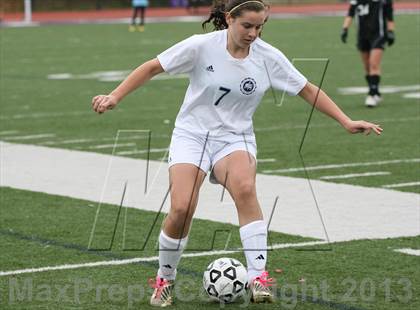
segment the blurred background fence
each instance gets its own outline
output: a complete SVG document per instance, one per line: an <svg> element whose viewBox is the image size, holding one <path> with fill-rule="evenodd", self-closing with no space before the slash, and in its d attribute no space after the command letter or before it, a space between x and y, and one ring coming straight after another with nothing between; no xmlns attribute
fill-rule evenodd
<svg viewBox="0 0 420 310"><path fill-rule="evenodd" d="M117 8L122 9L131 7L131 0L31 0L32 11L36 12L49 11L67 11L90 10L113 9ZM150 7L188 7L207 6L211 4L213 0L149 0ZM267 0L267 2L273 5L288 5L311 4L321 4L342 3L350 0ZM24 0L0 0L0 13L15 13L24 11ZM420 0L394 0L394 2L417 2Z"/></svg>
<svg viewBox="0 0 420 310"><path fill-rule="evenodd" d="M32 4L32 11L51 11L74 10L94 10L118 8L126 8L131 7L131 0L31 0ZM150 7L176 7L199 6L207 6L211 4L213 0L149 0ZM24 8L24 0L0 0L0 11L7 12L23 12ZM345 0L272 0L268 3L275 5L276 4L293 4L326 3L339 3L347 1Z"/></svg>

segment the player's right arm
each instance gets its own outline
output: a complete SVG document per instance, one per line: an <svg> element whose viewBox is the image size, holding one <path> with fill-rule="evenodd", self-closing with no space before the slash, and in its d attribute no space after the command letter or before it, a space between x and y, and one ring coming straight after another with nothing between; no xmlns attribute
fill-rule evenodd
<svg viewBox="0 0 420 310"><path fill-rule="evenodd" d="M348 29L351 26L353 17L351 16L346 16L344 20L342 28L344 29Z"/></svg>
<svg viewBox="0 0 420 310"><path fill-rule="evenodd" d="M388 0L385 4L384 9L386 19L387 27L387 36L386 34L388 45L390 46L394 44L395 39L395 35L394 30L395 32L395 26L393 14L393 4L392 0Z"/></svg>
<svg viewBox="0 0 420 310"><path fill-rule="evenodd" d="M159 61L156 58L146 62L138 67L132 72L129 75L120 85L108 95L99 95L95 96L92 100L92 107L94 111L100 114L110 109L112 109L127 95L148 81L156 75L164 71Z"/></svg>

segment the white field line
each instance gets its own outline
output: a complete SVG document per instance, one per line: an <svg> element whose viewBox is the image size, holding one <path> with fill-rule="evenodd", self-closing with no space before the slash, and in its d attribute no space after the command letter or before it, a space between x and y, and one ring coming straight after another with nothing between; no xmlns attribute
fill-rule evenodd
<svg viewBox="0 0 420 310"><path fill-rule="evenodd" d="M323 176L318 179L322 179L325 180L342 179L352 178L361 177L380 176L383 175L389 175L392 173L384 171L378 171L380 172L375 172L359 173L351 174L337 175Z"/></svg>
<svg viewBox="0 0 420 310"><path fill-rule="evenodd" d="M22 114L6 115L0 116L0 120L21 119L32 118L36 118L55 117L72 116L76 116L92 114L94 113L91 111L74 111L72 112L52 112L34 113Z"/></svg>
<svg viewBox="0 0 420 310"><path fill-rule="evenodd" d="M410 182L406 183L400 183L392 184L382 185L383 188L395 188L404 187L415 186L420 185L420 182Z"/></svg>
<svg viewBox="0 0 420 310"><path fill-rule="evenodd" d="M420 84L415 84L417 85L396 86L388 85L384 85L381 89L381 93L385 94L389 93L408 92L413 91L420 90ZM354 95L365 94L368 90L369 89L365 86L361 86L363 87L352 87L338 88L338 92L341 94L346 95Z"/></svg>
<svg viewBox="0 0 420 310"><path fill-rule="evenodd" d="M34 139L49 138L57 136L54 134L48 133L46 134L40 134L34 135L20 136L4 137L2 138L9 141L12 140L27 140Z"/></svg>
<svg viewBox="0 0 420 310"><path fill-rule="evenodd" d="M15 134L19 133L19 131L14 130L11 130L7 131L0 131L0 135L4 135Z"/></svg>
<svg viewBox="0 0 420 310"><path fill-rule="evenodd" d="M88 142L97 141L97 139L70 139L70 140L52 141L52 140L39 143L37 145L43 146L44 145L52 145L71 144L75 144ZM110 139L108 140L112 140L114 139Z"/></svg>
<svg viewBox="0 0 420 310"><path fill-rule="evenodd" d="M93 262L89 263L73 264L67 264L56 266L50 266L38 268L33 268L17 270L7 271L0 271L0 277L5 276L29 273L43 272L59 270L64 270L103 266L108 266L123 265L142 262L158 261L160 257L156 256L151 257L141 257L128 259L118 260L113 260ZM237 250L228 250L210 251L186 254L183 254L182 257L186 258L219 255L231 254L236 253L242 251L242 248ZM326 241L315 241L311 242L307 242L286 244L276 244L268 249L277 249L292 248L326 244Z"/></svg>
<svg viewBox="0 0 420 310"><path fill-rule="evenodd" d="M414 92L412 93L407 93L402 96L403 98L412 99L420 99L420 92Z"/></svg>
<svg viewBox="0 0 420 310"><path fill-rule="evenodd" d="M125 143L121 144L107 144L99 145L89 146L88 149L101 149L114 148L136 146L136 144L134 143Z"/></svg>
<svg viewBox="0 0 420 310"><path fill-rule="evenodd" d="M167 148L151 148L150 150L144 149L146 150L142 150L126 151L122 151L114 153L117 155L126 155L141 154L145 154L149 152L152 153L156 153L165 152L169 149Z"/></svg>
<svg viewBox="0 0 420 310"><path fill-rule="evenodd" d="M373 165L385 165L405 163L415 163L420 162L420 158L414 158L412 159L403 159L383 161L369 162L348 163L342 164L332 164L328 165L310 166L305 168L301 167L297 168L277 169L273 170L263 170L262 173L287 173L291 172L312 171L319 170L334 169L350 167L375 166Z"/></svg>
<svg viewBox="0 0 420 310"><path fill-rule="evenodd" d="M58 141L47 141L40 143L36 144L39 145L43 145L47 146L54 145L75 144L86 143L102 141L115 141L115 137L111 138L103 138L95 139L91 138L81 139L74 139ZM148 135L142 135L144 136L135 135L137 136L119 137L119 141L122 140L136 140L149 139ZM152 140L156 138L168 138L169 136L170 135L160 134L158 135L152 135Z"/></svg>
<svg viewBox="0 0 420 310"><path fill-rule="evenodd" d="M393 251L406 254L411 255L420 256L420 250L416 249L407 248L404 248L400 249L396 249Z"/></svg>
<svg viewBox="0 0 420 310"><path fill-rule="evenodd" d="M43 145L47 146L56 145L61 145L74 144L94 142L101 141L114 141L116 138L102 138L98 139L74 139L58 141L46 141L41 143L37 143L37 145ZM307 125L300 125L284 124L286 125L279 126L256 128L255 129L256 132L261 132L277 130L284 129L304 129ZM377 122L396 122L415 121L420 120L420 117L407 117L409 118L389 119L384 119ZM147 135L142 136L124 137L119 138L119 140L142 139L148 139ZM311 124L310 127L332 127L337 126L333 123L331 124ZM152 139L155 138L168 138L170 135L159 134L161 135L153 135ZM44 115L47 116L54 116L52 115ZM61 114L59 115L57 114L56 116L61 116ZM82 113L80 112L74 112L77 113ZM0 131L0 135L2 134Z"/></svg>
<svg viewBox="0 0 420 310"><path fill-rule="evenodd" d="M164 80L181 79L188 79L189 77L189 75L185 74L172 75L166 74L160 74L158 75L153 77L152 80Z"/></svg>
<svg viewBox="0 0 420 310"><path fill-rule="evenodd" d="M293 124L295 125L287 124L283 124L285 125L266 127L260 127L254 128L255 132L263 132L279 130L305 129L306 128L306 124ZM378 124L386 123L391 122L401 122L416 121L420 120L420 116L413 116L415 117L397 118L385 119L374 121ZM340 126L333 122L329 122L329 123L322 124L318 123L311 123L309 127L314 128L321 128L336 127Z"/></svg>
<svg viewBox="0 0 420 310"><path fill-rule="evenodd" d="M85 74L75 74L67 73L49 74L46 79L59 80L73 80L88 79L92 79L104 82L115 82L124 80L129 74L131 70L121 70L117 71L103 71L93 72ZM186 75L188 74L170 75L166 73L162 73L152 78L152 80L165 80L182 79L186 79L190 76Z"/></svg>
<svg viewBox="0 0 420 310"><path fill-rule="evenodd" d="M74 111L72 112L51 112L29 113L25 114L3 115L0 116L0 120L24 119L33 118L50 118L68 116L76 116L89 115L93 113L92 111ZM287 125L277 126L262 128L255 128L255 132L260 132L277 130L286 129L301 129L307 126L303 124L301 125ZM385 119L376 121L376 123L387 122L398 122L415 121L420 119L420 117L407 117L409 118L389 119ZM317 128L332 127L339 126L333 122L328 123L330 124L311 124L310 127ZM118 112L122 112L123 110L119 108Z"/></svg>
<svg viewBox="0 0 420 310"><path fill-rule="evenodd" d="M147 194L134 189L143 188L145 181L138 175L145 170L147 162L143 160L123 157L116 158L108 155L4 142L0 142L1 153L0 185L86 200L94 204L106 202L118 206L121 202L121 186L128 180L132 189L124 200L124 207L137 207L145 210L156 211L157 207L162 205L162 199L167 192L168 178L167 164L156 161L149 162L150 181ZM314 180L317 198L322 205L323 216L327 219L327 228L332 241L344 241L358 239L378 239L418 235L418 211L419 194L402 192L380 188L372 188ZM319 213L315 211L311 189L304 178L300 178L258 174L258 190L263 211L266 215L273 214L271 230L280 232L311 237L322 241L326 235L320 224ZM237 214L234 207L224 208L222 212L212 210L221 203L219 199L222 188L204 182L201 194L202 199L195 218L206 219L226 223L237 223ZM281 212L273 212L273 203L277 196L281 197ZM109 165L112 164L112 177L104 181L110 170ZM156 154L163 158L167 152ZM106 191L107 188L118 188L114 191ZM105 187L106 196L100 196ZM400 182L420 181L415 179ZM74 180L74 175L78 175L78 180ZM407 167L414 167L414 163ZM107 257L100 260L111 259Z"/></svg>
<svg viewBox="0 0 420 310"><path fill-rule="evenodd" d="M274 158L266 158L262 159L257 159L257 162L260 163L275 162L276 162L276 159Z"/></svg>

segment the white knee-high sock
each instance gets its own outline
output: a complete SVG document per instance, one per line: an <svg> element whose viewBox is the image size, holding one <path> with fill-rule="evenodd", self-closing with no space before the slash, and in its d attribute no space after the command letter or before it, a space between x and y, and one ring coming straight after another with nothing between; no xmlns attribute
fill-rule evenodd
<svg viewBox="0 0 420 310"><path fill-rule="evenodd" d="M257 276L261 275L261 273L265 271L265 269L267 258L267 226L264 220L260 220L249 223L245 225L240 228L240 235L246 258L248 270L248 278L249 282Z"/></svg>
<svg viewBox="0 0 420 310"><path fill-rule="evenodd" d="M184 249L187 243L188 236L182 239L174 239L166 235L162 230L159 237L159 265L158 276L165 279L170 280L175 280L176 274L176 269L179 262Z"/></svg>

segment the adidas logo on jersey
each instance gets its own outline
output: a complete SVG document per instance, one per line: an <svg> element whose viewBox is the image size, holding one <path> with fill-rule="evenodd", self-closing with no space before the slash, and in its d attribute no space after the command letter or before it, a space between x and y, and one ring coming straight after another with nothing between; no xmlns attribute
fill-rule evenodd
<svg viewBox="0 0 420 310"><path fill-rule="evenodd" d="M205 69L210 72L214 72L214 69L212 65L209 66Z"/></svg>

